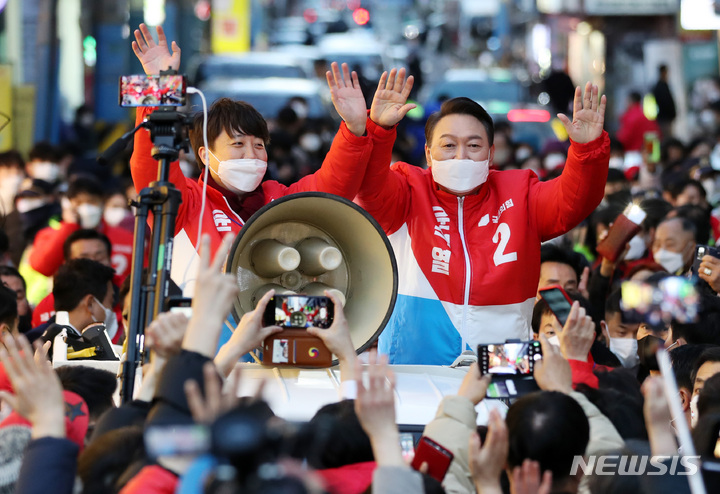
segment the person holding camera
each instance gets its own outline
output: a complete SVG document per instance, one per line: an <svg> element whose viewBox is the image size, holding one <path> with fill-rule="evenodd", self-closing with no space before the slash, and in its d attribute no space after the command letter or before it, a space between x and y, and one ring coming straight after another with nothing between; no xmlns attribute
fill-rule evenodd
<svg viewBox="0 0 720 494"><path fill-rule="evenodd" d="M222 98L212 104L208 111L207 137L208 149L204 145L202 112L195 116L190 133L190 139L197 162L209 169L206 204L203 210L203 177L196 181L186 178L177 163L171 163L170 180L183 194L176 220L173 271L172 277L183 289L188 281L184 274L196 272L188 265L197 264L198 228L211 235L213 250L218 250L223 235L229 232L237 233L251 216L263 206L278 198L297 192L318 191L338 195L350 200L354 198L364 175L372 144L365 131L366 105L356 74L350 75L347 66L343 65L344 78L335 64L332 78L328 72L336 110L344 121L320 170L287 187L273 180L263 180L267 169L269 134L267 123L257 110L245 102ZM175 41L170 52L163 29L157 27L158 43L154 41L148 27L141 23L132 46L147 75L157 75L163 70L179 68L181 52ZM132 177L138 192L157 179L157 163L152 156L152 144L148 132L141 130L135 134L131 168ZM154 108L138 108L135 124L141 123Z"/></svg>
<svg viewBox="0 0 720 494"><path fill-rule="evenodd" d="M404 71L383 74L371 106L367 126L374 146L357 200L380 224L392 242L400 270L399 294L393 315L380 337L379 348L395 364L451 364L461 352L474 349L478 343L501 343L510 338L529 340L529 324L540 274L540 243L564 234L585 219L602 200L608 169L611 140L603 129L606 98L598 95L598 87L588 83L583 92L579 86L575 91L573 119L558 114L572 142L562 176L543 183L529 170L496 171L492 168L494 126L492 118L478 103L463 97L447 100L438 112L430 116L425 127L427 170L398 161L390 166L397 125L403 117L407 96L403 91Z"/></svg>

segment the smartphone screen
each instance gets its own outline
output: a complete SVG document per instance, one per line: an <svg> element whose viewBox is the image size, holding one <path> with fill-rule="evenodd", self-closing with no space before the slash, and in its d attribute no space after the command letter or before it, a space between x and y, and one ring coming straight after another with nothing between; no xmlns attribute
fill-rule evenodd
<svg viewBox="0 0 720 494"><path fill-rule="evenodd" d="M561 325L564 326L566 322L572 307L572 303L568 299L564 291L560 288L546 288L539 291L540 295L547 303L550 309L557 318Z"/></svg>
<svg viewBox="0 0 720 494"><path fill-rule="evenodd" d="M207 426L199 425L185 425L183 426L151 426L146 429L144 435L144 440L147 453L149 457L154 459L163 456L182 456L189 455L193 456L206 453L210 447L210 432Z"/></svg>
<svg viewBox="0 0 720 494"><path fill-rule="evenodd" d="M186 83L183 75L156 76L138 75L120 76L119 93L119 99L121 107L167 106L176 107L185 105L186 99Z"/></svg>
<svg viewBox="0 0 720 494"><path fill-rule="evenodd" d="M276 325L286 328L305 329L312 326L325 329L330 327L333 321L334 311L333 303L328 297L320 296L292 295L275 295L269 302L264 317L264 325Z"/></svg>
<svg viewBox="0 0 720 494"><path fill-rule="evenodd" d="M478 358L482 374L488 374L510 376L523 376L532 375L534 368L534 362L542 358L542 354L539 340L523 342L498 344L478 345Z"/></svg>

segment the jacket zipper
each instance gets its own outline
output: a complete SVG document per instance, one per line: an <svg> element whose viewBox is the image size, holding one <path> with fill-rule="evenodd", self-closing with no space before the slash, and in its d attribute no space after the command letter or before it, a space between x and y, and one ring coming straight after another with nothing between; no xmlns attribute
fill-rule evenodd
<svg viewBox="0 0 720 494"><path fill-rule="evenodd" d="M464 215L463 213L464 197L458 197L458 225L461 242L463 248L465 264L464 297L461 324L461 334L462 344L461 353L464 351L467 345L467 337L466 320L469 301L471 282L471 267L470 258L467 247L464 230Z"/></svg>

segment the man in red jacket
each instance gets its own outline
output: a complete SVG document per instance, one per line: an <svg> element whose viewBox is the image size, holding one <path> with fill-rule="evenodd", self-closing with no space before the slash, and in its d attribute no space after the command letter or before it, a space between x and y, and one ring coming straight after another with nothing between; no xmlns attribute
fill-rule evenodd
<svg viewBox="0 0 720 494"><path fill-rule="evenodd" d="M49 226L39 231L35 238L29 258L30 266L36 271L47 277L52 277L65 260L64 253L64 244L71 234L81 229L94 229L108 237L112 246L110 260L119 284L129 275L131 266L133 245L133 234L124 229L107 225L103 220L103 205L102 185L92 176L77 176L70 181L66 196L63 200L63 215L60 224Z"/></svg>
<svg viewBox="0 0 720 494"><path fill-rule="evenodd" d="M599 98L597 86L586 84L584 98L579 86L575 92L573 121L559 114L572 142L562 176L543 183L529 170L490 171L494 152L492 119L481 106L466 97L447 100L438 112L430 116L425 129L427 170L400 161L390 166L396 125L407 110L403 71L383 74L366 124L374 147L357 201L376 218L390 238L398 262L399 288L394 313L379 339L379 351L388 354L392 364L451 364L460 353L482 343L498 343L510 338L531 340L530 321L540 274L540 244L571 230L591 212L602 200L609 162L609 139L603 128L606 97Z"/></svg>
<svg viewBox="0 0 720 494"><path fill-rule="evenodd" d="M353 73L352 80L345 64L342 77L335 63L328 78L335 107L344 121L320 170L287 187L275 181L262 181L267 167L267 146L269 139L267 124L259 112L247 103L220 98L208 111L208 150L203 143L202 114L198 115L191 130L191 142L198 162L209 167L206 204L203 212L203 177L196 181L185 178L177 162L171 165L170 180L183 194L176 221L172 279L185 290L196 272L199 227L210 235L213 251L220 246L223 236L230 232L237 233L252 214L272 200L297 192L318 191L336 194L351 200L355 197L365 171L372 144L369 137L365 135L366 107L357 76ZM149 29L142 23L136 33L132 48L149 76L171 67L177 71L180 63L180 49L173 41L171 54L162 27L157 27L158 43L154 42ZM157 178L157 163L151 156L152 144L146 130L135 133L135 145L131 163L131 170L135 187L139 191ZM137 111L137 123L141 122L152 110L144 108Z"/></svg>

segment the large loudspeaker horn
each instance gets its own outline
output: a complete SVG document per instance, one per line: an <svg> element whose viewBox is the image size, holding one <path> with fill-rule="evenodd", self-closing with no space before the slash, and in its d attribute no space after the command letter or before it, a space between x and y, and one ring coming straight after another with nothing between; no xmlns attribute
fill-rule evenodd
<svg viewBox="0 0 720 494"><path fill-rule="evenodd" d="M310 192L290 195L272 202L257 211L246 223L235 240L226 265L226 272L235 274L240 291L233 307L233 314L237 321L247 312L253 310L260 297L273 287L277 293L321 294L324 287L339 291L346 298L345 311L351 331L352 340L358 353L364 351L376 340L388 321L394 307L397 294L398 276L394 253L386 236L376 221L365 211L354 203L334 195L318 192ZM293 268L280 273L282 266ZM298 264L294 252L301 256Z"/></svg>

